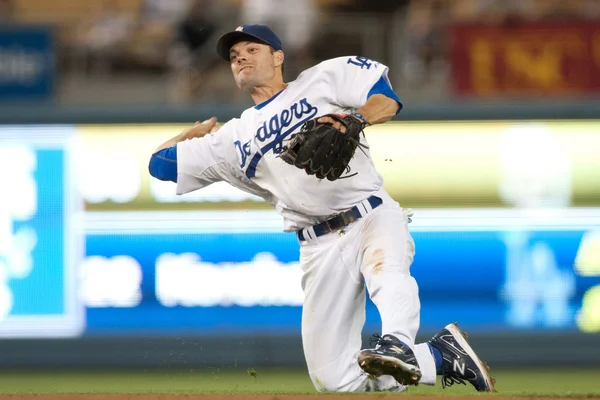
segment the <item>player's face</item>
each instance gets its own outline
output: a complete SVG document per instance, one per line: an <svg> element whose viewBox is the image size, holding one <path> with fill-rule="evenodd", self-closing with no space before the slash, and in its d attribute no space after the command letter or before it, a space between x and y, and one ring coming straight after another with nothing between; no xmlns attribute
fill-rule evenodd
<svg viewBox="0 0 600 400"><path fill-rule="evenodd" d="M245 90L264 85L270 82L274 79L278 62L276 53L271 53L271 49L268 45L247 41L235 43L230 50L230 56L231 68L236 82L240 89Z"/></svg>

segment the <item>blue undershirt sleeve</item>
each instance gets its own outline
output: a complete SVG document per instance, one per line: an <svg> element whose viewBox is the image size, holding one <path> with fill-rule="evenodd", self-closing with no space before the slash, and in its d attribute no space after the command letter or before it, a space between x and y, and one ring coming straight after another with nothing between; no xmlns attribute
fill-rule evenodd
<svg viewBox="0 0 600 400"><path fill-rule="evenodd" d="M169 148L163 149L157 152L152 155L148 166L149 172L152 176L162 181L171 181L177 183L177 145Z"/></svg>
<svg viewBox="0 0 600 400"><path fill-rule="evenodd" d="M398 96L393 90L387 80L382 76L373 86L367 95L367 99L375 94L381 94L393 99L399 104L399 108L396 114L398 114L403 107L403 104Z"/></svg>

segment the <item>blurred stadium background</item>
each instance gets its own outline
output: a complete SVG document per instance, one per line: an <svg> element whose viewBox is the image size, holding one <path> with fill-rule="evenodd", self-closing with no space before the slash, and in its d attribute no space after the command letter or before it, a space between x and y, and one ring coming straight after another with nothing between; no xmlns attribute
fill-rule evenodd
<svg viewBox="0 0 600 400"><path fill-rule="evenodd" d="M391 81L406 106L396 121L367 129L373 155L390 193L404 206L416 210L412 229L418 249L412 271L419 282L422 305L421 341L453 320L469 332L472 343L492 367L600 366L600 14L599 0L354 0L0 0L0 368L11 370L110 368L304 368L300 330L301 297L296 236L281 232L281 220L263 201L221 184L177 198L173 185L149 179L146 162L154 147L192 123L215 115L224 122L251 105L249 96L237 91L227 65L218 61L213 47L219 35L245 22L269 23L284 40L287 79L323 59L351 54L369 57L389 65ZM379 316L370 302L364 339L379 330Z"/></svg>

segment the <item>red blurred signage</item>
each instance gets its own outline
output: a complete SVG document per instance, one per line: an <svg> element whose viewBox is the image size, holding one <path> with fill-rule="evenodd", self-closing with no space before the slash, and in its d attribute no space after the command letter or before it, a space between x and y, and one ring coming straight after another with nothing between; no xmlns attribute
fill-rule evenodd
<svg viewBox="0 0 600 400"><path fill-rule="evenodd" d="M452 41L451 63L453 92L458 95L494 96L527 95L564 95L600 93L600 23L529 23L507 26L461 25L454 26L451 33Z"/></svg>

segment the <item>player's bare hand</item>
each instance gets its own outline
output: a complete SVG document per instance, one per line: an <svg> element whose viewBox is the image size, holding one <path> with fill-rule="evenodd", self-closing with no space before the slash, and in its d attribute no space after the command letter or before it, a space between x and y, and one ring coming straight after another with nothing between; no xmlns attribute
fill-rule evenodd
<svg viewBox="0 0 600 400"><path fill-rule="evenodd" d="M341 132L344 133L346 132L346 127L339 122L329 117L322 117L317 120L317 122L330 124L335 128Z"/></svg>
<svg viewBox="0 0 600 400"><path fill-rule="evenodd" d="M197 121L194 126L183 131L183 136L184 134L185 139L200 138L218 130L221 125L217 123L216 116L202 122Z"/></svg>
<svg viewBox="0 0 600 400"><path fill-rule="evenodd" d="M222 126L222 124L217 122L211 130L211 133L218 131Z"/></svg>

